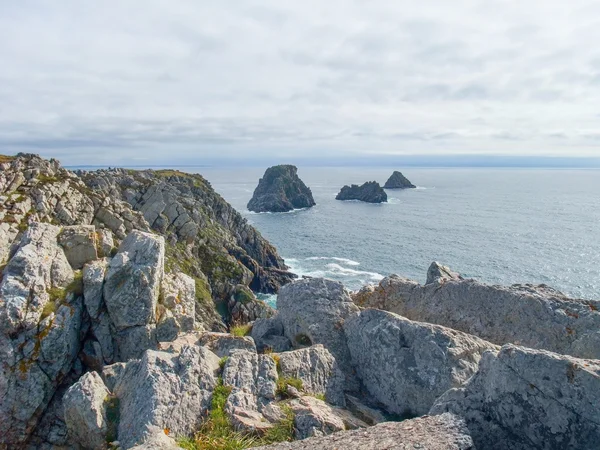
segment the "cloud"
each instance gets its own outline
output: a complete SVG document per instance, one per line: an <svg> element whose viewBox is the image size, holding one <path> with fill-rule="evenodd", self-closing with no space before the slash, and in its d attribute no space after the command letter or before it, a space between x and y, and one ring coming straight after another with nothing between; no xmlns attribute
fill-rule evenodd
<svg viewBox="0 0 600 450"><path fill-rule="evenodd" d="M369 154L479 154L593 156L598 154L600 86L600 51L592 43L600 41L600 7L592 0L532 1L469 0L373 1L345 0L289 2L270 0L234 0L227 2L140 0L94 2L38 0L0 3L0 152L30 151L61 158L66 164L123 164L141 159L158 163L220 158L341 157Z"/></svg>

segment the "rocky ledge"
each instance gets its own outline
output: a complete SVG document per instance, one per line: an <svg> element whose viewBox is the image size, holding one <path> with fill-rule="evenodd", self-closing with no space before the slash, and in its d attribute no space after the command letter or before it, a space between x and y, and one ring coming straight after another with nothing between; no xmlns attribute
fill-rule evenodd
<svg viewBox="0 0 600 450"><path fill-rule="evenodd" d="M411 183L402 173L398 171L394 171L393 173L384 185L384 189L399 189L416 188L416 186Z"/></svg>
<svg viewBox="0 0 600 450"><path fill-rule="evenodd" d="M297 167L292 165L279 165L268 168L255 190L252 198L247 205L248 210L255 212L286 212L295 209L312 207L316 204L313 198L311 191L297 175Z"/></svg>
<svg viewBox="0 0 600 450"><path fill-rule="evenodd" d="M336 200L357 200L370 203L378 203L387 202L387 195L378 183L374 181L367 182L360 186L354 184L350 186L347 185L343 187L336 197Z"/></svg>

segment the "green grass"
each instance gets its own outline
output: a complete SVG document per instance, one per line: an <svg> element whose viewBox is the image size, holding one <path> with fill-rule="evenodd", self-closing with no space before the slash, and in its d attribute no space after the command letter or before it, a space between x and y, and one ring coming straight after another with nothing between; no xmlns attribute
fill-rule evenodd
<svg viewBox="0 0 600 450"><path fill-rule="evenodd" d="M261 437L248 432L239 432L234 430L225 411L225 405L232 388L224 385L221 377L213 393L210 413L197 434L192 438L180 438L177 442L180 447L189 450L239 450L286 441L292 441L294 437L294 414L289 407L284 407L285 418L270 429Z"/></svg>
<svg viewBox="0 0 600 450"><path fill-rule="evenodd" d="M232 325L230 329L230 333L235 336L239 337L243 337L249 335L252 329L252 325L250 324L244 324L242 325Z"/></svg>
<svg viewBox="0 0 600 450"><path fill-rule="evenodd" d="M109 394L104 400L107 407L106 411L107 431L106 438L106 442L109 443L116 441L118 436L118 429L120 414L119 410L120 404L118 397Z"/></svg>
<svg viewBox="0 0 600 450"><path fill-rule="evenodd" d="M287 398L289 397L288 386L292 386L300 391L303 389L303 384L301 379L290 377L282 377L280 376L277 381L276 393L282 397Z"/></svg>
<svg viewBox="0 0 600 450"><path fill-rule="evenodd" d="M51 300L45 304L43 308L41 313L40 320L41 321L47 317L51 315L49 314L55 313L57 308L57 301L52 299L52 293L51 295Z"/></svg>
<svg viewBox="0 0 600 450"><path fill-rule="evenodd" d="M223 370L226 363L228 359L228 356L225 356L220 359L219 364L220 369Z"/></svg>

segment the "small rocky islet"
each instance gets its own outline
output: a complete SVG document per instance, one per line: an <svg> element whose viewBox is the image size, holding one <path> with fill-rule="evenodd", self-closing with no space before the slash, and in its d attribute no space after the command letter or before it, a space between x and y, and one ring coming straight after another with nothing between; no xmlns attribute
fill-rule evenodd
<svg viewBox="0 0 600 450"><path fill-rule="evenodd" d="M316 204L313 198L311 190L304 183L299 177L297 173L297 167L293 165L277 165L267 169L255 190L251 199L247 205L248 210L254 212L287 212L292 210L312 207Z"/></svg>
<svg viewBox="0 0 600 450"><path fill-rule="evenodd" d="M348 201L349 200L356 200L371 203L380 203L387 202L387 195L381 186L375 181L371 181L359 186L354 184L349 186L348 185L344 186L336 196L336 200Z"/></svg>
<svg viewBox="0 0 600 450"><path fill-rule="evenodd" d="M36 155L0 158L0 220L2 273L0 283L0 448L33 450L98 449L210 449L258 447L271 450L322 449L426 448L431 450L597 448L600 435L600 301L574 299L544 285L494 286L465 278L436 262L429 267L425 285L394 274L357 292L349 292L341 283L321 278L293 279L275 249L214 191L202 177L169 171L128 171L120 169L73 173ZM254 292L278 292L276 311L255 298Z"/></svg>
<svg viewBox="0 0 600 450"><path fill-rule="evenodd" d="M383 189L405 189L416 188L416 186L411 183L402 173L398 171L394 171L390 178L386 182Z"/></svg>

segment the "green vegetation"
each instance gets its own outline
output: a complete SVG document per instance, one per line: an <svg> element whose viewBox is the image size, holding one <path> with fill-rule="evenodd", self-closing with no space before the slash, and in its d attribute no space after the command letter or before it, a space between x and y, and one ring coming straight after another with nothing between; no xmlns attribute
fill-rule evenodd
<svg viewBox="0 0 600 450"><path fill-rule="evenodd" d="M65 302L68 294L73 293L78 296L83 295L83 272L80 270L74 272L74 279L64 288L55 287L47 290L49 297L49 302L45 304L41 314L40 321L47 317L52 313L55 313L58 307Z"/></svg>
<svg viewBox="0 0 600 450"><path fill-rule="evenodd" d="M288 387L291 386L299 390L303 390L303 384L301 379L290 377L284 377L280 376L277 381L276 393L282 397L289 398Z"/></svg>
<svg viewBox="0 0 600 450"><path fill-rule="evenodd" d="M51 300L44 305L40 318L40 322L41 321L47 317L51 315L49 314L55 313L57 308L57 304L56 300L52 300L52 293L51 296Z"/></svg>
<svg viewBox="0 0 600 450"><path fill-rule="evenodd" d="M43 174L39 174L37 177L38 181L45 184L48 183L54 183L60 181L60 180L58 177L54 176L50 176Z"/></svg>
<svg viewBox="0 0 600 450"><path fill-rule="evenodd" d="M228 397L231 392L231 388L223 385L221 377L213 393L210 414L201 427L199 432L192 438L183 438L178 440L178 445L185 449L192 450L240 450L280 442L293 440L294 432L294 414L289 407L282 407L286 417L270 429L261 437L248 432L238 432L233 429L225 411L225 406Z"/></svg>
<svg viewBox="0 0 600 450"><path fill-rule="evenodd" d="M106 442L110 444L112 442L116 441L118 436L118 428L120 415L119 414L119 409L120 403L118 397L110 394L104 399L104 401L107 407L106 411L107 431L106 438Z"/></svg>
<svg viewBox="0 0 600 450"><path fill-rule="evenodd" d="M237 303L246 304L255 300L255 298L252 292L249 288L241 288L236 290L234 294L234 299Z"/></svg>
<svg viewBox="0 0 600 450"><path fill-rule="evenodd" d="M226 363L228 359L228 356L225 356L220 359L219 364L220 369L223 370Z"/></svg>
<svg viewBox="0 0 600 450"><path fill-rule="evenodd" d="M299 334L295 336L295 340L298 345L305 346L311 346L312 344L311 338L304 334Z"/></svg>
<svg viewBox="0 0 600 450"><path fill-rule="evenodd" d="M241 337L249 335L252 329L252 325L250 324L244 324L242 325L235 325L231 326L230 331L231 334L238 337Z"/></svg>
<svg viewBox="0 0 600 450"><path fill-rule="evenodd" d="M15 157L14 156L0 155L0 163L4 163L9 162L15 159Z"/></svg>
<svg viewBox="0 0 600 450"><path fill-rule="evenodd" d="M319 393L312 395L319 400L323 401L324 402L326 401L325 394Z"/></svg>

